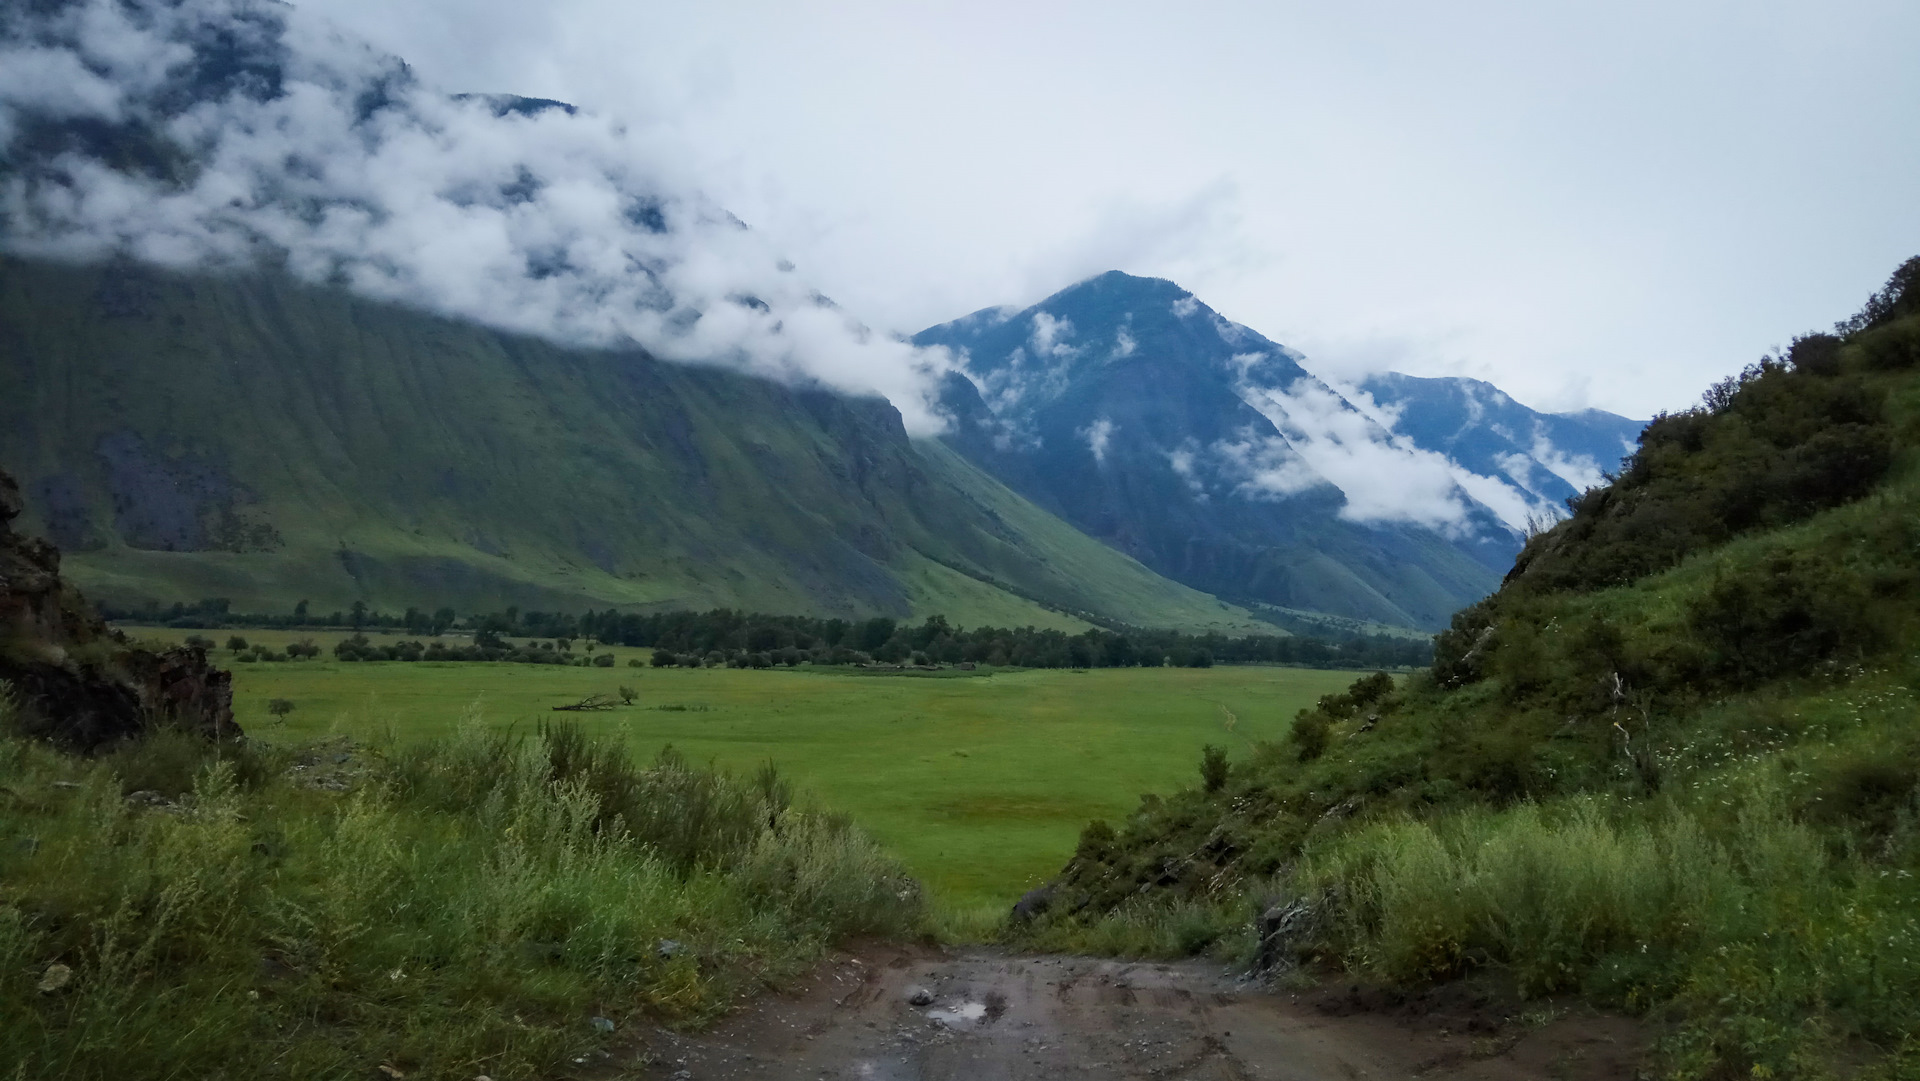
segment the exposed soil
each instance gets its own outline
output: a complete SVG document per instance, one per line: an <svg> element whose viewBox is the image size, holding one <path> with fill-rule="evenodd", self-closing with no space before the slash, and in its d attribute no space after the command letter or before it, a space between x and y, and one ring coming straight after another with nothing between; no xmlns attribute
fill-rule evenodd
<svg viewBox="0 0 1920 1081"><path fill-rule="evenodd" d="M992 951L880 946L839 955L787 994L769 995L709 1032L688 1036L659 1030L643 1036L638 1076L661 1081L720 1081L724 1079L874 1079L878 1081L1002 1081L1076 1078L1298 1081L1401 1078L1594 1081L1637 1076L1648 1033L1639 1022L1554 1003L1500 1006L1501 996L1462 984L1412 998L1343 984L1290 992L1243 980L1211 963L1131 963L1087 958L1016 956Z"/></svg>

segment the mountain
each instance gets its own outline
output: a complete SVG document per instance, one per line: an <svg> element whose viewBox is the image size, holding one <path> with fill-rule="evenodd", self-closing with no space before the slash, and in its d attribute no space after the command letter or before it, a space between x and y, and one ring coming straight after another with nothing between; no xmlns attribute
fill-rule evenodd
<svg viewBox="0 0 1920 1081"><path fill-rule="evenodd" d="M1603 481L1603 474L1617 472L1623 458L1631 453L1646 423L1599 410L1544 414L1522 405L1492 384L1479 380L1453 377L1420 377L1385 372L1366 378L1358 387L1376 407L1376 416L1419 448L1439 453L1475 474L1498 479L1535 500L1555 507Z"/></svg>
<svg viewBox="0 0 1920 1081"><path fill-rule="evenodd" d="M1374 398L1357 405L1304 368L1291 350L1221 316L1173 282L1110 272L1072 286L1025 310L989 309L922 331L915 344L947 347L964 359L965 374L948 377L942 404L954 418L949 444L1038 504L1179 582L1235 600L1308 620L1319 616L1425 629L1443 626L1453 610L1485 596L1518 552L1529 500L1559 502L1573 487L1564 480L1515 480L1547 469L1540 456L1588 455L1609 436L1587 435L1577 418L1544 417L1487 388L1504 410L1451 424L1435 403L1481 401L1447 381L1407 381L1404 376L1379 384ZM1546 426L1546 442L1512 463L1519 436ZM1632 421L1592 419L1596 434L1634 428ZM1581 433L1572 451L1558 450L1563 430Z"/></svg>
<svg viewBox="0 0 1920 1081"><path fill-rule="evenodd" d="M223 275L173 273L124 262L84 267L6 257L0 272L0 462L28 492L28 523L67 552L66 572L94 598L121 604L225 596L240 610L280 610L304 599L323 612L363 600L378 607L455 605L456 609L721 606L822 615L946 615L958 623L1081 626L1079 615L1139 625L1258 630L1244 613L1163 578L1035 507L936 441L910 439L888 402L797 387L725 370L662 361L639 349L573 349L258 271Z"/></svg>

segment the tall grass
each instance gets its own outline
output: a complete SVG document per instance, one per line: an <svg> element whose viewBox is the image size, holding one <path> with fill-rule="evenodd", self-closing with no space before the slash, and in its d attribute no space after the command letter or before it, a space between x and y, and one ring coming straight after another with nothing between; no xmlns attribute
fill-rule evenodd
<svg viewBox="0 0 1920 1081"><path fill-rule="evenodd" d="M1287 883L1294 892L1322 898L1327 915L1317 947L1355 969L1401 983L1418 984L1490 966L1510 971L1524 995L1575 990L1631 1010L1660 1005L1682 1020L1668 1045L1673 1076L1823 1076L1839 1041L1856 1040L1891 1052L1920 1027L1920 905L1910 836L1870 860L1784 813L1763 785L1737 810L1718 820L1671 805L1649 808L1598 799L1460 812L1432 821L1392 820L1359 827L1309 855Z"/></svg>
<svg viewBox="0 0 1920 1081"><path fill-rule="evenodd" d="M667 756L645 768L565 727L516 736L487 732L476 717L449 741L376 755L340 749L271 756L200 749L189 789L174 805L126 801L130 783L165 796L187 755L170 739L87 763L14 739L0 744L0 1074L10 1078L367 1077L383 1064L412 1077L535 1077L609 1039L593 1019L686 1022L714 1015L743 990L802 970L833 937L860 932L905 933L924 920L917 885L846 822L792 805L776 775L742 782ZM43 993L36 986L54 964L73 971L66 987ZM314 786L316 774L349 791Z"/></svg>

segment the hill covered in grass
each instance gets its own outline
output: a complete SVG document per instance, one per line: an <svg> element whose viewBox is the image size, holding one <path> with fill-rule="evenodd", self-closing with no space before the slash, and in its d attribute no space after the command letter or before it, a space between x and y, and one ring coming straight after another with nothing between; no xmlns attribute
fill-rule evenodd
<svg viewBox="0 0 1920 1081"><path fill-rule="evenodd" d="M736 607L844 617L945 615L959 623L1084 629L1089 620L1243 633L1266 626L1200 592L1170 582L1040 510L937 442L910 440L887 402L796 388L717 369L662 362L638 350L577 350L372 301L265 272L191 277L128 264L80 267L8 258L0 270L0 462L22 480L32 526L65 551L67 573L94 598L124 607L222 596L237 610L289 610L302 599L321 612L349 607L572 610Z"/></svg>
<svg viewBox="0 0 1920 1081"><path fill-rule="evenodd" d="M1403 682L1372 676L1297 716L1289 736L1232 765L1210 758L1198 788L1144 802L1125 822L1091 824L1055 885L1050 912L1025 932L1041 941L1168 953L1214 948L1277 964L1332 964L1406 987L1463 977L1504 979L1524 995L1573 992L1666 1022L1663 1067L1674 1077L1912 1076L1920 1066L1920 817L1920 666L1920 275L1915 259L1835 334L1811 334L1708 391L1702 407L1655 419L1617 479L1576 499L1572 517L1530 541L1497 594L1460 612L1437 641L1434 668Z"/></svg>

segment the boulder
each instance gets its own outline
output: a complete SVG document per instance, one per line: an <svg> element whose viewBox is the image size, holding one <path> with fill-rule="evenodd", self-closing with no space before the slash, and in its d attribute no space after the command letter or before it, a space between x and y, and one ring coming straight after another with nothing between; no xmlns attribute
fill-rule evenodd
<svg viewBox="0 0 1920 1081"><path fill-rule="evenodd" d="M1040 916L1051 907L1055 894L1055 887L1050 884L1028 891L1014 905L1010 914L1011 921L1015 924L1024 924Z"/></svg>
<svg viewBox="0 0 1920 1081"><path fill-rule="evenodd" d="M1295 962L1295 949L1310 938L1321 913L1322 905L1306 898L1299 898L1288 903L1272 905L1263 912L1257 921L1258 947L1252 970L1257 973L1290 968Z"/></svg>
<svg viewBox="0 0 1920 1081"><path fill-rule="evenodd" d="M0 679L12 687L18 729L75 751L90 752L140 734L159 724L175 726L216 738L236 738L242 735L231 714L231 675L210 665L203 650L181 647L158 652L135 648L123 635L107 626L82 596L59 576L59 553L50 543L13 532L12 524L24 507L15 479L0 470Z"/></svg>

